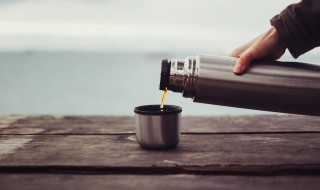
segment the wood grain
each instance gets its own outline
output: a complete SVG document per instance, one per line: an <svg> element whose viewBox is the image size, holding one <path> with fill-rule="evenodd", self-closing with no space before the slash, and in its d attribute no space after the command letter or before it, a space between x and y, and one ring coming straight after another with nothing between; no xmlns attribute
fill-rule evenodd
<svg viewBox="0 0 320 190"><path fill-rule="evenodd" d="M77 189L75 190L90 189L100 190L110 189L114 190L131 189L135 190L148 189L160 190L167 189L183 190L188 189L226 189L224 190L239 189L253 190L260 189L271 189L276 190L281 189L300 190L309 189L311 190L319 188L320 178L319 176L276 176L269 177L245 176L211 176L189 175L155 175L151 176L141 175L72 175L61 174L59 175L41 174L12 174L2 175L0 173L0 179L1 189L18 189L31 190L35 189L50 190L64 190Z"/></svg>
<svg viewBox="0 0 320 190"><path fill-rule="evenodd" d="M248 173L262 172L285 171L291 172L295 169L300 170L304 168L312 173L319 173L320 169L320 134L230 134L226 135L218 134L214 135L210 134L182 135L181 141L177 148L169 150L159 151L149 151L140 148L136 142L134 135L26 135L1 135L0 138L3 143L0 146L3 147L6 141L12 138L16 140L20 138L30 138L27 142L12 151L1 156L0 161L0 168L12 166L16 167L29 166L39 167L48 166L62 166L103 168L101 170L106 170L114 168L147 168L151 169L158 168L182 168L186 171L200 170L206 172L221 172L225 171L230 173L248 171Z"/></svg>
<svg viewBox="0 0 320 190"><path fill-rule="evenodd" d="M184 117L182 127L183 133L179 146L175 149L159 151L148 151L140 148L135 139L133 117L87 116L6 116L0 117L0 122L4 124L0 131L0 173L53 173L59 174L64 173L77 174L81 173L114 174L173 174L217 174L258 175L281 175L285 174L294 175L302 174L309 175L320 175L320 120L316 117L286 115L288 116L270 115L262 116Z"/></svg>
<svg viewBox="0 0 320 190"><path fill-rule="evenodd" d="M14 123L20 119L26 118L28 116L18 115L0 115L0 131L3 128L9 127L11 123Z"/></svg>
<svg viewBox="0 0 320 190"><path fill-rule="evenodd" d="M248 133L271 132L320 132L320 117L289 115L262 115L258 116L225 116L201 117L187 116L182 118L182 133ZM0 130L0 134L72 134L134 134L134 118L129 116L118 117L106 116L30 116L14 120L5 127ZM10 118L10 115L5 118Z"/></svg>

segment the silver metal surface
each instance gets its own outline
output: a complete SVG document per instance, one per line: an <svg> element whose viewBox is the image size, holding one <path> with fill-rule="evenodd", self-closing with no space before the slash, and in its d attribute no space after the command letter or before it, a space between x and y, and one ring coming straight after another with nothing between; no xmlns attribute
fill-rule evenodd
<svg viewBox="0 0 320 190"><path fill-rule="evenodd" d="M184 95L184 97L192 97L193 95L194 94L188 92L194 92L196 85L196 81L198 73L198 66L196 61L196 57L194 57L190 56L185 59L172 59L170 60L171 64L169 82L168 89L175 92L186 92L182 95Z"/></svg>
<svg viewBox="0 0 320 190"><path fill-rule="evenodd" d="M187 57L184 62L180 64L179 68L176 64L171 64L170 77L168 88L170 90L183 93L183 97L191 97L196 102L243 108L270 111L310 115L320 115L320 66L304 63L260 61L253 62L245 74L238 76L233 73L233 68L237 60L236 58L205 55L199 55L195 57ZM189 67L190 62L194 63Z"/></svg>
<svg viewBox="0 0 320 190"><path fill-rule="evenodd" d="M162 149L175 147L179 142L180 137L180 133L181 113L177 113L164 115L144 115L135 113L135 121L136 137L138 142L143 148L154 149Z"/></svg>

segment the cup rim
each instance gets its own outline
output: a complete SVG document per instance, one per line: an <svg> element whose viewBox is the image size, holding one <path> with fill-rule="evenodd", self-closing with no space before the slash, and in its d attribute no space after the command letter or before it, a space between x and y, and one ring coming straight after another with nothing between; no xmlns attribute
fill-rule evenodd
<svg viewBox="0 0 320 190"><path fill-rule="evenodd" d="M182 108L180 106L170 105L164 105L164 111L160 111L160 104L156 104L152 105L144 105L135 107L134 111L136 114L145 115L164 115L177 114L182 112Z"/></svg>

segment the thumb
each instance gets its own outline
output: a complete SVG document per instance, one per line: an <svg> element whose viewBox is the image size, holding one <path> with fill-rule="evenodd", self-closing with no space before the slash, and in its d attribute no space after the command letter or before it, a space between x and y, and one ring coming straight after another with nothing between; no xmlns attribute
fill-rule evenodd
<svg viewBox="0 0 320 190"><path fill-rule="evenodd" d="M249 51L245 51L240 57L237 61L234 67L233 72L238 75L243 74L248 67L251 61L257 59L258 55L258 52L254 49L250 48L250 50Z"/></svg>

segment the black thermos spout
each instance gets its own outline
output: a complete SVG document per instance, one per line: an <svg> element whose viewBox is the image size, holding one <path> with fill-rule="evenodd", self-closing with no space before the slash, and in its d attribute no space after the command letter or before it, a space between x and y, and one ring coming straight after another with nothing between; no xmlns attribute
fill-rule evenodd
<svg viewBox="0 0 320 190"><path fill-rule="evenodd" d="M226 106L259 110L298 114L309 115L320 115L320 65L292 62L264 61L257 61L252 63L246 73L239 76L234 74L232 70L238 58L204 55L198 55L196 56L190 56L184 59L179 59L163 60L162 65L160 83L160 90L167 88L172 91L182 93L183 97L191 98L196 102Z"/></svg>

